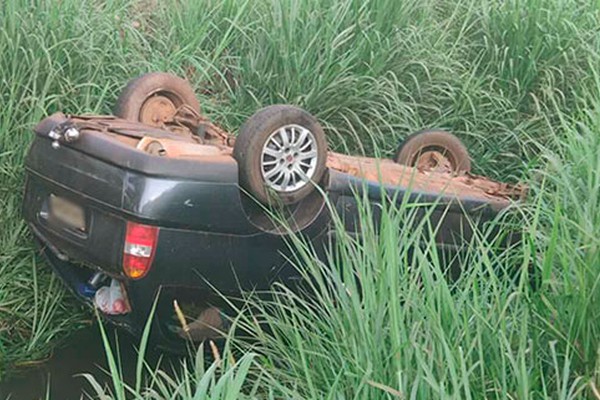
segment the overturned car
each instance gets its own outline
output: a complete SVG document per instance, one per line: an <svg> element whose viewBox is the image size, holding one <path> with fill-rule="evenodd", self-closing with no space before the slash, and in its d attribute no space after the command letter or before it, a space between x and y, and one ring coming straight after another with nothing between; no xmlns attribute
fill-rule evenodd
<svg viewBox="0 0 600 400"><path fill-rule="evenodd" d="M375 206L387 194L398 201L436 201L440 209L430 216L441 227L435 239L444 251L451 251L472 234L471 218L484 223L524 195L522 188L470 174L470 160L466 149L456 137L444 131L423 131L411 136L401 144L393 160L358 157L328 152L324 131L315 117L298 107L283 105L268 106L250 117L234 137L200 115L200 106L189 83L166 73L151 73L132 80L122 93L113 116L69 116L58 112L39 122L26 161L26 183L23 212L38 245L54 270L81 300L99 308L107 320L140 334L156 296L160 292L153 336L164 347L179 347L182 336L200 340L218 335L224 323L215 291L230 296L247 289L267 289L274 280L290 281L298 277L288 262L286 238L292 231L304 236L317 248L323 248L335 237L323 193L343 217L348 231L356 231L358 214L356 192L364 192Z"/></svg>

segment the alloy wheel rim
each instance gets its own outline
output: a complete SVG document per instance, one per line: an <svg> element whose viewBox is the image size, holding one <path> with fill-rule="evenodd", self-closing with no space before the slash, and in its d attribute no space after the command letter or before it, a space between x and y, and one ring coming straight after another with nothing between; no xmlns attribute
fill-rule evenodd
<svg viewBox="0 0 600 400"><path fill-rule="evenodd" d="M303 126L292 124L280 127L269 135L263 147L261 157L261 170L262 176L267 186L275 191L284 193L296 191L308 184L315 174L318 158L317 142L312 132Z"/></svg>

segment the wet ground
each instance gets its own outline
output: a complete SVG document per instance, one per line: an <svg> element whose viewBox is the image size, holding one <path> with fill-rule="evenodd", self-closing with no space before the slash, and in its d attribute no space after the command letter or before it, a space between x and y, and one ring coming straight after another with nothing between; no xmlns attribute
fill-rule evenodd
<svg viewBox="0 0 600 400"><path fill-rule="evenodd" d="M83 397L83 392L94 393L86 379L78 375L84 373L91 373L102 385L110 383L110 378L103 370L108 371L108 366L98 325L93 325L74 334L67 345L55 350L53 356L49 361L38 366L15 371L15 375L0 384L0 399L23 400L46 399L46 392L49 391L48 399L73 400L78 400ZM125 333L119 331L118 342L124 376L126 381L134 382L138 340ZM148 349L147 360L151 363L155 363L162 358L161 365L178 365L180 358L172 355L166 355L156 350ZM106 327L114 350L116 345L114 329Z"/></svg>

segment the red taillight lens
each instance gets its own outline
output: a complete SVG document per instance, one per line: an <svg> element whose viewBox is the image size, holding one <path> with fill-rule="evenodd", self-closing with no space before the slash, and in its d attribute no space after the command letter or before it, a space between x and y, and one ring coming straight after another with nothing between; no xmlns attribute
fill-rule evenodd
<svg viewBox="0 0 600 400"><path fill-rule="evenodd" d="M158 227L150 226L131 222L127 222L124 248L123 253L123 269L126 275L133 279L139 279L145 276L149 270L153 261L158 237Z"/></svg>

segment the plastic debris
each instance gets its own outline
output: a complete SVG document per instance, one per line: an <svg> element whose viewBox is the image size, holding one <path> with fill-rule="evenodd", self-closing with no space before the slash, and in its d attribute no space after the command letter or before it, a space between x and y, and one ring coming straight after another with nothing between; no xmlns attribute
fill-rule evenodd
<svg viewBox="0 0 600 400"><path fill-rule="evenodd" d="M102 312L109 315L119 315L128 313L130 310L125 294L120 282L112 278L111 281L110 286L104 286L98 289L94 298L94 305Z"/></svg>

